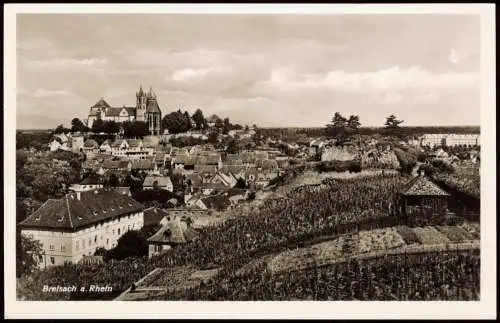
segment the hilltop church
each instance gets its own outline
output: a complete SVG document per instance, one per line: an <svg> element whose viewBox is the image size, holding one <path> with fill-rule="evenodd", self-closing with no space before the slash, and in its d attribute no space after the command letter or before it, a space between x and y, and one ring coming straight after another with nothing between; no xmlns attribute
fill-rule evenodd
<svg viewBox="0 0 500 323"><path fill-rule="evenodd" d="M95 121L99 119L106 121L124 122L125 121L142 121L147 122L150 135L161 135L161 111L157 101L156 96L151 87L148 93L144 92L141 85L139 90L136 94L136 107L128 107L124 105L123 107L112 107L102 98L95 104L91 107L88 117L87 126L91 128Z"/></svg>

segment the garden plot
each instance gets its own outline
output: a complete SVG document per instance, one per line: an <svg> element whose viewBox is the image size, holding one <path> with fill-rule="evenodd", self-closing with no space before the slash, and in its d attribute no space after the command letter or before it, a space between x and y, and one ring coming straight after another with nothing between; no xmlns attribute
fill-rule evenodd
<svg viewBox="0 0 500 323"><path fill-rule="evenodd" d="M467 232L464 228L457 226L437 226L436 228L447 237L450 241L459 243L465 241L475 240L475 238L471 233Z"/></svg>
<svg viewBox="0 0 500 323"><path fill-rule="evenodd" d="M382 229L378 229L367 231L360 231L357 235L358 242L357 247L356 253L365 253L373 251L391 249L398 248L406 245L404 240L395 228L384 228Z"/></svg>
<svg viewBox="0 0 500 323"><path fill-rule="evenodd" d="M396 226L398 227L394 227L394 228L403 239L407 245L421 244L420 243L420 241L418 237L414 231L410 228L406 226Z"/></svg>
<svg viewBox="0 0 500 323"><path fill-rule="evenodd" d="M272 258L268 263L268 267L271 271L276 272L295 270L327 264L333 262L338 259L341 259L345 253L346 247L345 247L347 240L344 236L337 239L317 244L310 247L286 251Z"/></svg>
<svg viewBox="0 0 500 323"><path fill-rule="evenodd" d="M194 268L188 267L177 267L175 268L163 268L140 283L137 287L138 290L162 290L185 289L199 285L201 282L217 274L217 270L208 270L200 271Z"/></svg>
<svg viewBox="0 0 500 323"><path fill-rule="evenodd" d="M431 226L428 227L418 228L413 228L413 230L418 237L419 240L421 244L427 245L431 245L449 243L450 241L445 235L441 233L435 228Z"/></svg>
<svg viewBox="0 0 500 323"><path fill-rule="evenodd" d="M469 233L475 239L480 239L480 225L479 223L471 222L465 222L459 226Z"/></svg>

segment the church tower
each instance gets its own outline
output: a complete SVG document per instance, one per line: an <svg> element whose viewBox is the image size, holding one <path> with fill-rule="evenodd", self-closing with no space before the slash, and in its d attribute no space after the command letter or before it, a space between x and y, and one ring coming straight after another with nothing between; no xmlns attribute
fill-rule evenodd
<svg viewBox="0 0 500 323"><path fill-rule="evenodd" d="M136 99L137 97L136 104L136 120L139 121L146 121L145 118L146 109L147 101L147 96L145 92L143 90L141 85L139 90L140 91L136 93Z"/></svg>

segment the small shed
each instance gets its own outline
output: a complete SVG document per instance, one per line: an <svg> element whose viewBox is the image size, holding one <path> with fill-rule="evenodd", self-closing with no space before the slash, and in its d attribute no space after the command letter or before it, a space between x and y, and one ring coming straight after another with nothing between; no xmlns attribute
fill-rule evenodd
<svg viewBox="0 0 500 323"><path fill-rule="evenodd" d="M423 214L428 215L445 214L448 209L448 205L450 194L443 190L422 172L407 183L400 192L400 199L401 213L406 216L411 215L421 215Z"/></svg>

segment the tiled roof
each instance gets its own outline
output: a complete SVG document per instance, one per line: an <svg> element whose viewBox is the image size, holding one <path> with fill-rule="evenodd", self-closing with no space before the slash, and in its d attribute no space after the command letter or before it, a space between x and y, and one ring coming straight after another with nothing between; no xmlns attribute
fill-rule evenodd
<svg viewBox="0 0 500 323"><path fill-rule="evenodd" d="M144 181L143 186L144 187L152 187L154 186L154 182L157 181L158 188L159 187L164 187L171 186L172 184L171 180L169 177L163 176L147 176Z"/></svg>
<svg viewBox="0 0 500 323"><path fill-rule="evenodd" d="M195 165L196 162L195 159L187 155L182 154L178 154L180 155L176 155L172 160L174 164L175 163L187 165Z"/></svg>
<svg viewBox="0 0 500 323"><path fill-rule="evenodd" d="M217 166L213 165L202 165L196 164L194 167L194 172L201 174L209 173L210 174L215 174L217 171Z"/></svg>
<svg viewBox="0 0 500 323"><path fill-rule="evenodd" d="M94 140L93 139L89 139L85 141L84 146L86 148L99 148L99 147L98 143Z"/></svg>
<svg viewBox="0 0 500 323"><path fill-rule="evenodd" d="M159 108L157 100L154 98L148 98L147 102L146 113L161 113L161 111Z"/></svg>
<svg viewBox="0 0 500 323"><path fill-rule="evenodd" d="M114 148L116 148L120 147L124 140L122 139L116 139L116 140L112 142L110 146Z"/></svg>
<svg viewBox="0 0 500 323"><path fill-rule="evenodd" d="M89 176L85 178L78 184L83 185L88 185L99 184L103 184L103 180L99 177L95 176Z"/></svg>
<svg viewBox="0 0 500 323"><path fill-rule="evenodd" d="M220 160L220 154L215 154L212 153L208 154L200 154L196 156L196 164L205 165L218 165L218 164Z"/></svg>
<svg viewBox="0 0 500 323"><path fill-rule="evenodd" d="M228 188L223 184L221 183L201 183L199 187L202 189L209 189L220 190Z"/></svg>
<svg viewBox="0 0 500 323"><path fill-rule="evenodd" d="M91 107L93 108L110 108L110 105L102 98Z"/></svg>
<svg viewBox="0 0 500 323"><path fill-rule="evenodd" d="M133 160L132 163L132 169L151 170L155 168L155 162L154 164L153 160L147 159L144 159L140 160Z"/></svg>
<svg viewBox="0 0 500 323"><path fill-rule="evenodd" d="M231 188L224 191L223 194L227 194L228 197L230 197L238 195L243 195L243 196L247 193L247 189L233 188Z"/></svg>
<svg viewBox="0 0 500 323"><path fill-rule="evenodd" d="M118 117L123 109L125 109L129 116L135 116L136 114L136 108L134 107L107 107L105 111L105 116L114 117Z"/></svg>
<svg viewBox="0 0 500 323"><path fill-rule="evenodd" d="M45 228L50 229L73 230L102 221L131 213L143 211L144 206L127 195L123 195L118 193L112 189L102 189L98 189L80 193L80 199L77 198L77 193L69 194L59 200L50 199L26 219L18 225L23 228Z"/></svg>
<svg viewBox="0 0 500 323"><path fill-rule="evenodd" d="M269 170L274 169L278 167L276 160L257 160L256 162L256 166L265 170Z"/></svg>
<svg viewBox="0 0 500 323"><path fill-rule="evenodd" d="M405 186L401 191L401 194L409 196L449 196L449 194L442 189L436 184L431 181L428 177L424 176L416 176L409 182Z"/></svg>
<svg viewBox="0 0 500 323"><path fill-rule="evenodd" d="M105 169L124 169L128 167L129 163L128 161L122 160L106 160L105 162L104 160L102 167Z"/></svg>
<svg viewBox="0 0 500 323"><path fill-rule="evenodd" d="M127 139L127 143L128 143L130 147L135 148L140 147L140 146L142 142L140 139Z"/></svg>
<svg viewBox="0 0 500 323"><path fill-rule="evenodd" d="M167 211L158 208L152 207L149 208L144 210L144 225L153 224L159 224L162 219L166 216L168 215Z"/></svg>
<svg viewBox="0 0 500 323"><path fill-rule="evenodd" d="M191 180L192 185L197 186L199 186L202 182L202 178L197 174L187 174L186 176L186 180Z"/></svg>
<svg viewBox="0 0 500 323"><path fill-rule="evenodd" d="M220 211L227 209L231 204L231 203L228 197L224 195L212 195L214 196L210 196L202 198L201 200L205 205L207 208L214 209Z"/></svg>
<svg viewBox="0 0 500 323"><path fill-rule="evenodd" d="M192 241L199 237L199 233L195 229L188 227L184 224L182 224L180 218L176 217L170 221L151 237L147 241L153 242L169 244L181 244Z"/></svg>

